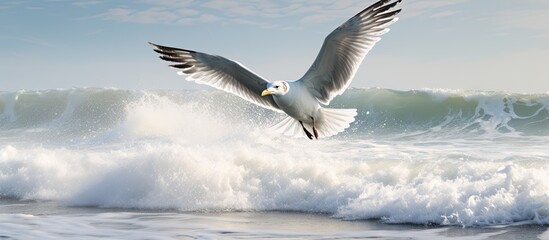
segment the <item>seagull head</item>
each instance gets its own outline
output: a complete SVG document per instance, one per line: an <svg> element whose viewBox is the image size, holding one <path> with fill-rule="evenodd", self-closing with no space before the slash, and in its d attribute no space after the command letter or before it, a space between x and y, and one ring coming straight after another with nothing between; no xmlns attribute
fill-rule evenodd
<svg viewBox="0 0 549 240"><path fill-rule="evenodd" d="M276 81L268 83L267 84L267 89L264 90L261 94L261 96L274 95L285 95L289 90L289 85L287 82L283 81Z"/></svg>

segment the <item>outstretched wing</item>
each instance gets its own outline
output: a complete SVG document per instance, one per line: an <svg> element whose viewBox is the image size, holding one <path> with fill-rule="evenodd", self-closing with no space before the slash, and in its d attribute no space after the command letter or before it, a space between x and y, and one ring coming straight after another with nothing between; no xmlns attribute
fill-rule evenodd
<svg viewBox="0 0 549 240"><path fill-rule="evenodd" d="M300 80L320 102L327 105L336 96L342 94L349 85L360 64L366 55L380 39L380 36L388 32L388 26L399 19L395 16L401 11L400 9L391 11L401 0L391 2L391 0L380 0L371 6L365 9L351 18L336 29L327 36L317 57L311 67Z"/></svg>
<svg viewBox="0 0 549 240"><path fill-rule="evenodd" d="M214 55L188 50L170 47L150 43L153 47L155 52L159 53L161 59L176 63L169 66L176 68L181 69L178 74L187 76L187 80L209 85L218 89L229 92L260 106L277 111L281 111L271 96L261 97L261 93L266 87L267 81L238 63L220 56Z"/></svg>

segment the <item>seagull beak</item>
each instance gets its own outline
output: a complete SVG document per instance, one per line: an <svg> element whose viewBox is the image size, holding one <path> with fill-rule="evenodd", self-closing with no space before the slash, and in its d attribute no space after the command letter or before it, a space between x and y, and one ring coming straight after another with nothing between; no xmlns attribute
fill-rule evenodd
<svg viewBox="0 0 549 240"><path fill-rule="evenodd" d="M271 95L272 93L272 92L268 90L264 90L261 94L262 98L264 96Z"/></svg>

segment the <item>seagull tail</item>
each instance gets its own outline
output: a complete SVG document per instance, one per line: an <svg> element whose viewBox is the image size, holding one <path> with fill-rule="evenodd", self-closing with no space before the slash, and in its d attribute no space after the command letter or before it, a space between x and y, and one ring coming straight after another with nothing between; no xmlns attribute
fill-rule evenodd
<svg viewBox="0 0 549 240"><path fill-rule="evenodd" d="M288 116L281 121L270 128L271 131L275 133L281 134L292 137L297 137L306 136L300 125L299 121L289 116Z"/></svg>
<svg viewBox="0 0 549 240"><path fill-rule="evenodd" d="M350 126L350 123L354 122L358 111L355 109L342 109L320 108L319 113L315 121L315 127L317 130L319 138L327 137L335 135L343 131ZM293 137L307 137L298 120L288 116L277 124L271 127L271 131ZM305 128L310 132L313 133L312 123L304 123Z"/></svg>
<svg viewBox="0 0 549 240"><path fill-rule="evenodd" d="M351 123L355 121L355 117L357 114L357 109L343 109L323 108L319 108L319 115L315 121L315 126L317 130L320 137L327 137L335 135L343 131L350 126Z"/></svg>

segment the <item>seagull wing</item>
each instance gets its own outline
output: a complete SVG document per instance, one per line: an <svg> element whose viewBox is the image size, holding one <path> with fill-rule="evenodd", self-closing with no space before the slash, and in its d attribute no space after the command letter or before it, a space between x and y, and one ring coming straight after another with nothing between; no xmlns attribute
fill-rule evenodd
<svg viewBox="0 0 549 240"><path fill-rule="evenodd" d="M400 1L381 0L357 14L344 23L328 35L325 39L319 54L310 68L300 80L317 99L320 102L327 105L335 96L342 94L349 85L360 64L365 56L380 39L380 36L388 32L388 26L398 20L396 16L401 10L392 10Z"/></svg>
<svg viewBox="0 0 549 240"><path fill-rule="evenodd" d="M218 89L232 93L242 98L260 106L277 111L281 111L278 106L274 101L272 96L261 97L261 93L265 89L268 81L259 76L238 63L220 56L214 55L188 50L170 47L150 43L153 47L155 52L159 53L161 59L176 63L170 66L182 70L178 74L187 76L187 80L209 85Z"/></svg>

